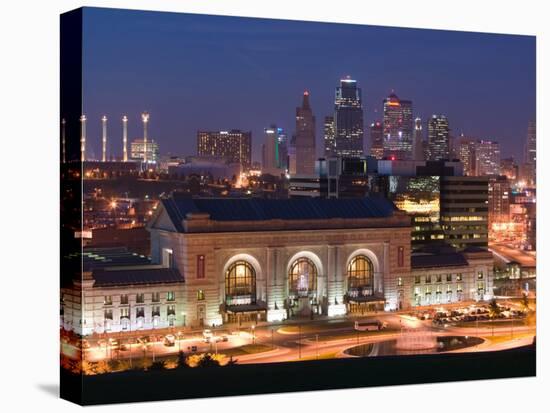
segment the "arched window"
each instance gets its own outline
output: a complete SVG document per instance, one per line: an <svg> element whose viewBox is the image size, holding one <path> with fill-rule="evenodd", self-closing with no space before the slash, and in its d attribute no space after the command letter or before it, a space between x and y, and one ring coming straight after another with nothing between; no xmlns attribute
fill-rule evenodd
<svg viewBox="0 0 550 413"><path fill-rule="evenodd" d="M348 290L357 292L361 295L372 295L373 293L374 267L370 259L363 255L358 255L352 259L348 265L347 271L348 283Z"/></svg>
<svg viewBox="0 0 550 413"><path fill-rule="evenodd" d="M254 304L256 301L256 274L252 265L244 260L238 260L230 265L226 272L225 279L226 302L228 305L249 304Z"/></svg>
<svg viewBox="0 0 550 413"><path fill-rule="evenodd" d="M289 272L289 291L291 295L306 296L316 291L317 273L317 268L313 262L310 259L302 257L293 262Z"/></svg>

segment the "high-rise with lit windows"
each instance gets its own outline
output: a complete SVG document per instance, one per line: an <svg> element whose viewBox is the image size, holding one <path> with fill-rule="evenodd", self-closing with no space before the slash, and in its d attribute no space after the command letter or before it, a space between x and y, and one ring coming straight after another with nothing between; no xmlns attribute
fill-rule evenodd
<svg viewBox="0 0 550 413"><path fill-rule="evenodd" d="M335 135L334 154L341 157L361 157L364 155L363 142L364 135L363 114L361 89L357 87L357 81L348 77L340 80L340 86L336 88L335 101L334 127Z"/></svg>
<svg viewBox="0 0 550 413"><path fill-rule="evenodd" d="M303 94L302 106L296 108L296 131L294 139L295 163L296 174L300 174L312 175L315 171L316 150L315 133L315 117L313 114L309 99L309 92L305 91Z"/></svg>
<svg viewBox="0 0 550 413"><path fill-rule="evenodd" d="M449 159L450 153L450 132L448 118L444 115L438 115L434 114L428 121L428 145L429 159L434 161L441 160L445 160Z"/></svg>
<svg viewBox="0 0 550 413"><path fill-rule="evenodd" d="M244 132L240 130L232 130L228 131L199 131L197 134L197 156L208 156L220 158L232 163L239 163L245 168L249 168L251 164L251 132Z"/></svg>
<svg viewBox="0 0 550 413"><path fill-rule="evenodd" d="M369 155L377 159L382 159L384 156L384 141L383 126L380 121L376 121L370 124L370 144Z"/></svg>
<svg viewBox="0 0 550 413"><path fill-rule="evenodd" d="M383 102L384 110L384 143L385 157L394 158L400 160L407 160L412 158L413 132L412 101L400 99L395 93L391 93Z"/></svg>
<svg viewBox="0 0 550 413"><path fill-rule="evenodd" d="M500 147L499 142L487 140L481 140L476 143L475 154L476 168L475 168L477 176L495 175L500 175Z"/></svg>

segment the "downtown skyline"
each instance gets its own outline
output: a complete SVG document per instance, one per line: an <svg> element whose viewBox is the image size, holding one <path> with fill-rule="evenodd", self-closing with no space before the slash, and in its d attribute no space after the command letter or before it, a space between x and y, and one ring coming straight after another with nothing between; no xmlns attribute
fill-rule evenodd
<svg viewBox="0 0 550 413"><path fill-rule="evenodd" d="M317 117L316 130L317 156L322 156L324 117L333 113L334 94L340 80L349 74L363 91L364 125L383 118L383 100L393 89L400 98L413 100L413 117L422 117L423 128L432 114L444 114L448 117L452 135L462 134L500 141L503 156L513 156L520 161L527 131L527 123L535 115L535 41L533 37L405 29L356 25L340 26L332 24L111 10L88 9L84 15L86 39L84 46L84 95L83 110L87 117L87 154L101 159L101 116L107 115L110 154L120 157L122 153L122 115L128 115L128 141L142 136L140 113L146 109L151 115L149 136L159 144L162 154L195 155L197 130L252 130L253 160L260 160L264 128L275 122L291 135L295 132L295 107L299 105L304 90L309 90L313 114ZM366 150L369 137L366 129L364 139ZM97 18L102 24L91 24ZM117 25L108 24L111 18Z"/></svg>

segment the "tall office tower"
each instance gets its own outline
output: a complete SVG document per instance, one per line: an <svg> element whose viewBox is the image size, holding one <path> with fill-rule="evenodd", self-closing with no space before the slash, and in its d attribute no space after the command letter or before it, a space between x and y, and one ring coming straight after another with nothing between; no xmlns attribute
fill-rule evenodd
<svg viewBox="0 0 550 413"><path fill-rule="evenodd" d="M102 120L102 162L106 162L107 158L107 117L108 116L104 115L101 120Z"/></svg>
<svg viewBox="0 0 550 413"><path fill-rule="evenodd" d="M507 177L510 182L514 182L519 176L518 170L518 166L513 157L501 159L500 168L500 174Z"/></svg>
<svg viewBox="0 0 550 413"><path fill-rule="evenodd" d="M433 114L428 123L428 140L429 160L444 160L449 159L450 149L450 143L449 138L450 132L448 119L443 115L437 115Z"/></svg>
<svg viewBox="0 0 550 413"><path fill-rule="evenodd" d="M493 224L508 223L510 219L510 182L506 176L489 176L488 191L488 211L489 233L491 231Z"/></svg>
<svg viewBox="0 0 550 413"><path fill-rule="evenodd" d="M481 140L476 143L475 155L476 161L476 176L496 175L500 175L500 150L499 143L495 141Z"/></svg>
<svg viewBox="0 0 550 413"><path fill-rule="evenodd" d="M470 246L487 248L488 244L488 177L441 176L441 197L440 201L441 219L441 224L444 235L444 242L460 249Z"/></svg>
<svg viewBox="0 0 550 413"><path fill-rule="evenodd" d="M288 171L289 154L288 141L288 137L283 128L277 128L278 151L279 163L278 162L279 167L284 171Z"/></svg>
<svg viewBox="0 0 550 413"><path fill-rule="evenodd" d="M463 167L464 175L469 176L475 176L476 172L476 139L468 138L463 135L461 135L458 142L458 159L463 163Z"/></svg>
<svg viewBox="0 0 550 413"><path fill-rule="evenodd" d="M284 172L285 168L281 159L280 143L279 134L282 133L282 128L278 128L274 124L269 127L264 129L264 142L262 146L262 172L268 174L275 175L279 175Z"/></svg>
<svg viewBox="0 0 550 413"><path fill-rule="evenodd" d="M414 130L413 147L412 152L413 150L413 160L420 161L425 160L424 153L424 143L422 123L421 118L417 117L414 122Z"/></svg>
<svg viewBox="0 0 550 413"><path fill-rule="evenodd" d="M81 147L81 162L84 162L86 159L86 153L85 155L86 149L86 117L85 115L81 115L80 119L81 125L81 135L80 139Z"/></svg>
<svg viewBox="0 0 550 413"><path fill-rule="evenodd" d="M324 157L330 157L335 156L336 152L335 141L335 125L333 116L325 116L324 121Z"/></svg>
<svg viewBox="0 0 550 413"><path fill-rule="evenodd" d="M128 157L127 138L128 134L127 133L128 129L127 128L128 119L126 115L124 115L122 119L123 125L123 161L126 162L128 161Z"/></svg>
<svg viewBox="0 0 550 413"><path fill-rule="evenodd" d="M315 134L315 118L312 112L309 100L309 92L306 90L303 94L302 106L296 108L296 132L295 136L296 174L314 174L315 172L316 149Z"/></svg>
<svg viewBox="0 0 550 413"><path fill-rule="evenodd" d="M251 131L245 132L238 130L233 130L229 131L198 131L197 136L197 156L211 156L223 159L231 163L240 163L246 169L251 166Z"/></svg>
<svg viewBox="0 0 550 413"><path fill-rule="evenodd" d="M357 87L357 81L348 76L344 79L341 79L340 86L336 88L335 101L334 127L335 131L335 155L342 157L362 157L364 153L363 143L364 135L363 115L361 89Z"/></svg>
<svg viewBox="0 0 550 413"><path fill-rule="evenodd" d="M383 101L384 109L384 143L385 157L390 157L399 160L407 160L412 158L413 123L412 110L412 101L399 99L396 94L392 93Z"/></svg>
<svg viewBox="0 0 550 413"><path fill-rule="evenodd" d="M376 121L370 124L370 146L369 155L377 159L382 159L384 155L384 139L383 126L380 121Z"/></svg>
<svg viewBox="0 0 550 413"><path fill-rule="evenodd" d="M531 120L528 124L527 133L524 152L524 163L525 165L524 169L523 178L528 185L534 185L536 181L536 122Z"/></svg>

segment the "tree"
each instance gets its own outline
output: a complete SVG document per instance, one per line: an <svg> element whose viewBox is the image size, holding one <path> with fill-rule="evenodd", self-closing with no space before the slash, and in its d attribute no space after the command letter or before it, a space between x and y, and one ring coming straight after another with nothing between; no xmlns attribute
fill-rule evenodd
<svg viewBox="0 0 550 413"><path fill-rule="evenodd" d="M179 351L177 359L177 368L189 368L189 366L187 363L187 358L184 352L183 351Z"/></svg>
<svg viewBox="0 0 550 413"><path fill-rule="evenodd" d="M211 353L207 353L202 356L197 365L199 367L219 367L220 365L219 361L212 357Z"/></svg>
<svg viewBox="0 0 550 413"><path fill-rule="evenodd" d="M227 366L231 366L236 365L238 361L237 359L233 359L233 358L231 355L230 358L226 365Z"/></svg>
<svg viewBox="0 0 550 413"><path fill-rule="evenodd" d="M152 363L151 364L148 368L148 370L163 370L165 367L165 362L163 361L156 361Z"/></svg>

